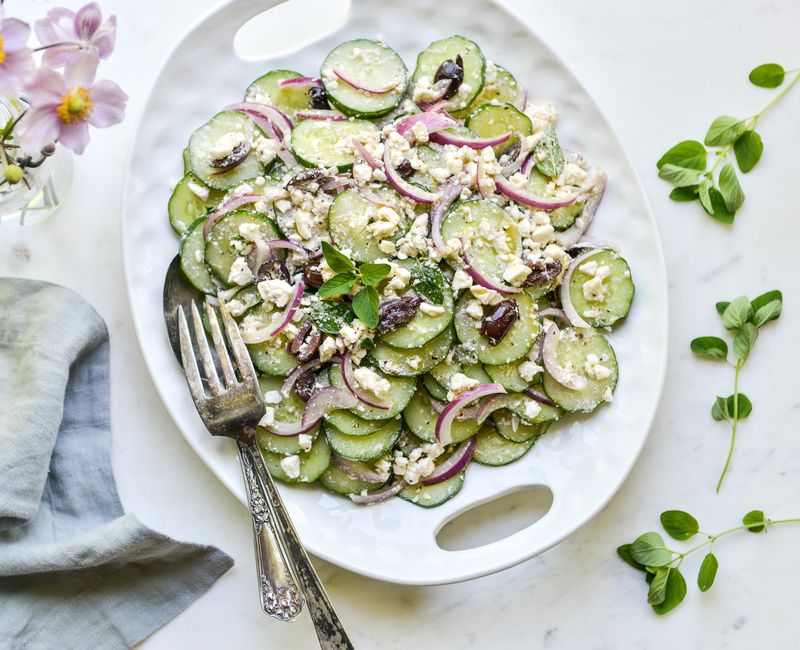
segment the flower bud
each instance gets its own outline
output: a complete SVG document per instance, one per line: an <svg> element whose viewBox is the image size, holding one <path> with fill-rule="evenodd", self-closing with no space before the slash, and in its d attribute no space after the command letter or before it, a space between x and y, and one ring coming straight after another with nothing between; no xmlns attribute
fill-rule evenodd
<svg viewBox="0 0 800 650"><path fill-rule="evenodd" d="M15 164L10 164L5 166L3 173L4 180L13 185L18 183L23 180L24 173L23 169L19 166Z"/></svg>

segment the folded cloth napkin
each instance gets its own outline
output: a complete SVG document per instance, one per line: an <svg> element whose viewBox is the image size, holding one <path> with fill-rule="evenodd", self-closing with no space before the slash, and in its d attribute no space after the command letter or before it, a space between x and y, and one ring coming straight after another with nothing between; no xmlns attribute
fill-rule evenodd
<svg viewBox="0 0 800 650"><path fill-rule="evenodd" d="M234 564L231 558L216 548L179 542L146 528L133 515L125 514L119 501L110 461L109 378L109 342L105 324L95 310L74 292L52 284L16 279L0 279L0 648L51 649L129 649L190 605Z"/></svg>

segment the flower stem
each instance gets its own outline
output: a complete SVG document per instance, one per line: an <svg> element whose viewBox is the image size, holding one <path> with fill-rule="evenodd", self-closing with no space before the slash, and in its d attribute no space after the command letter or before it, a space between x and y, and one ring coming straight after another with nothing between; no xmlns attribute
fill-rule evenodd
<svg viewBox="0 0 800 650"><path fill-rule="evenodd" d="M719 493L723 482L730 465L735 444L738 423L739 391L738 392L740 372L743 365L743 360L739 359L736 364L734 378L733 410L731 428L731 437L729 449L725 464L716 487L716 492Z"/></svg>
<svg viewBox="0 0 800 650"><path fill-rule="evenodd" d="M83 44L81 41L69 40L65 40L63 41L59 41L33 48L32 52L37 52L60 46L73 46L79 48L83 48Z"/></svg>
<svg viewBox="0 0 800 650"><path fill-rule="evenodd" d="M760 118L775 106L791 89L800 79L800 72L798 72L786 86L774 97L757 113L753 116L754 122L754 126Z"/></svg>
<svg viewBox="0 0 800 650"><path fill-rule="evenodd" d="M682 553L678 553L677 560L681 561L687 556L709 545L714 543L719 539L730 534L744 530L747 530L761 526L765 526L796 523L800 523L800 518L786 518L788 519L773 520L768 519L750 524L744 524L724 531L715 535L709 535L707 540L697 545Z"/></svg>

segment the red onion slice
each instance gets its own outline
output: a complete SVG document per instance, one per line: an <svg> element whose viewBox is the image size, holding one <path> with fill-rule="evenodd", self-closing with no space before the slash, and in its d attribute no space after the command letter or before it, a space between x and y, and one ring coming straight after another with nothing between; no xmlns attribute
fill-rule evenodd
<svg viewBox="0 0 800 650"><path fill-rule="evenodd" d="M541 310L537 313L539 317L550 317L559 318L565 321L569 322L570 320L564 310L557 308L553 307L549 307Z"/></svg>
<svg viewBox="0 0 800 650"><path fill-rule="evenodd" d="M345 458L333 452L331 458L335 465L341 469L347 476L353 479L375 484L385 483L385 479L377 472L366 467L362 463Z"/></svg>
<svg viewBox="0 0 800 650"><path fill-rule="evenodd" d="M357 138L353 138L352 142L355 150L361 157L372 169L376 169L382 167L383 163L374 158L365 147Z"/></svg>
<svg viewBox="0 0 800 650"><path fill-rule="evenodd" d="M263 264L272 256L271 251L266 241L262 239L257 239L252 245L251 250L247 253L246 258L249 267L252 273L256 275Z"/></svg>
<svg viewBox="0 0 800 650"><path fill-rule="evenodd" d="M401 177L391 163L391 152L388 146L385 146L383 159L384 167L384 171L389 182L398 193L419 203L432 204L440 197L440 193L433 193L411 184Z"/></svg>
<svg viewBox="0 0 800 650"><path fill-rule="evenodd" d="M439 465L432 474L420 480L423 485L432 485L446 480L453 477L465 468L471 460L477 443L477 436L473 436L460 444L449 458Z"/></svg>
<svg viewBox="0 0 800 650"><path fill-rule="evenodd" d="M476 267L466 251L462 250L461 256L466 266L465 270L468 275L472 278L474 282L484 287L505 295L512 295L520 292L522 289L507 285L501 282L490 279L485 275Z"/></svg>
<svg viewBox="0 0 800 650"><path fill-rule="evenodd" d="M367 398L358 386L354 376L352 364L352 352L346 348L342 355L340 367L341 376L348 390L361 402L370 407L382 410L388 410L388 406L376 402L371 399Z"/></svg>
<svg viewBox="0 0 800 650"><path fill-rule="evenodd" d="M324 109L305 109L295 113L295 116L300 119L306 119L322 121L345 121L349 118L347 116L337 111Z"/></svg>
<svg viewBox="0 0 800 650"><path fill-rule="evenodd" d="M304 284L302 281L298 281L293 296L289 301L282 315L280 324L270 333L269 337L274 337L281 333L292 320L300 304L304 291Z"/></svg>
<svg viewBox="0 0 800 650"><path fill-rule="evenodd" d="M267 137L278 144L277 154L287 167L296 167L298 163L291 152L289 151L284 142L284 139L279 131L275 127L272 121L260 115L252 113L248 113L253 120L262 130Z"/></svg>
<svg viewBox="0 0 800 650"><path fill-rule="evenodd" d="M311 422L317 422L327 413L333 410L342 409L347 409L355 407L359 401L348 390L331 387L325 387L314 393L307 403L306 407L302 420L304 426Z"/></svg>
<svg viewBox="0 0 800 650"><path fill-rule="evenodd" d="M551 400L547 397L538 393L532 389L528 389L524 391L525 395L529 397L535 401L548 406L552 407L557 408L557 404Z"/></svg>
<svg viewBox="0 0 800 650"><path fill-rule="evenodd" d="M301 77L292 78L279 81L279 87L284 88L284 87L305 86L312 86L321 87L322 85L321 79L309 77Z"/></svg>
<svg viewBox="0 0 800 650"><path fill-rule="evenodd" d="M256 114L270 121L284 134L289 133L294 129L291 121L283 112L268 104L253 102L239 102L227 106L225 110L235 110L250 115Z"/></svg>
<svg viewBox="0 0 800 650"><path fill-rule="evenodd" d="M461 411L456 419L458 421L468 420L476 418L480 413L480 405L479 405ZM441 414L445 408L447 404L436 399L428 393L428 398L431 406L436 413Z"/></svg>
<svg viewBox="0 0 800 650"><path fill-rule="evenodd" d="M561 335L557 326L552 324L545 335L542 348L542 356L546 370L553 378L553 379L567 388L574 390L581 390L586 387L587 381L584 377L566 372L564 368L558 363L557 352L557 346Z"/></svg>
<svg viewBox="0 0 800 650"><path fill-rule="evenodd" d="M395 496L405 488L407 484L403 479L362 496L361 494L350 494L349 497L354 503L361 505L372 505L389 499Z"/></svg>
<svg viewBox="0 0 800 650"><path fill-rule="evenodd" d="M511 408L517 405L519 398L517 394L497 394L486 398L481 401L475 414L472 419L481 424L495 411L504 408Z"/></svg>
<svg viewBox="0 0 800 650"><path fill-rule="evenodd" d="M244 194L244 195L233 197L217 208L215 212L207 219L203 226L203 237L207 239L211 229L215 222L224 215L244 205L256 202L265 198L261 195L257 194Z"/></svg>
<svg viewBox="0 0 800 650"><path fill-rule="evenodd" d="M528 206L543 210L551 210L570 205L576 201L578 197L577 195L567 199L555 200L551 200L535 196L519 189L507 179L503 177L497 177L495 180L498 191L517 202Z"/></svg>
<svg viewBox="0 0 800 650"><path fill-rule="evenodd" d="M424 111L426 112L412 114L400 120L396 126L396 131L405 137L412 131L413 126L417 123L423 123L426 127L428 134L435 133L444 129L452 127L458 124L458 121L445 113L434 111Z"/></svg>
<svg viewBox="0 0 800 650"><path fill-rule="evenodd" d="M501 168L501 174L508 177L518 170L527 162L533 159L533 155L526 144L527 140L523 140L521 144L520 149L515 159L509 162Z"/></svg>
<svg viewBox="0 0 800 650"><path fill-rule="evenodd" d="M315 428L319 424L321 417L315 420L306 422L304 419L302 422L286 423L275 422L270 425L262 425L262 428L278 436L291 437L306 433Z"/></svg>
<svg viewBox="0 0 800 650"><path fill-rule="evenodd" d="M382 199L371 189L367 186L357 188L358 193L365 199L370 202L380 206L388 206L392 208L393 204Z"/></svg>
<svg viewBox="0 0 800 650"><path fill-rule="evenodd" d="M447 404L437 420L435 428L436 439L443 445L450 444L452 440L451 428L453 423L463 408L469 403L477 399L485 396L498 394L507 392L500 384L485 384L466 391Z"/></svg>
<svg viewBox="0 0 800 650"><path fill-rule="evenodd" d="M441 236L441 227L445 216L452 204L460 194L463 188L455 178L450 178L447 182L440 186L439 191L439 198L432 207L430 216L431 220L431 238L438 251L443 254L448 250Z"/></svg>
<svg viewBox="0 0 800 650"><path fill-rule="evenodd" d="M340 68L334 67L333 70L334 75L340 80L346 84L368 95L382 95L387 94L397 89L399 85L399 81L389 86L377 88L368 87L347 77L345 73Z"/></svg>
<svg viewBox="0 0 800 650"><path fill-rule="evenodd" d="M535 165L536 160L533 153L528 153L520 169L520 173L521 173L527 178L529 177Z"/></svg>
<svg viewBox="0 0 800 650"><path fill-rule="evenodd" d="M281 392L284 396L288 396L291 392L295 384L300 376L307 371L314 369L322 363L318 358L309 361L296 367L286 378L281 387Z"/></svg>
<svg viewBox="0 0 800 650"><path fill-rule="evenodd" d="M603 197L607 184L607 175L600 169L596 174L591 186L592 192L586 200L580 215L573 226L566 230L556 234L556 242L563 248L569 248L582 238L592 222L596 212Z"/></svg>
<svg viewBox="0 0 800 650"><path fill-rule="evenodd" d="M572 301L570 289L571 278L575 270L587 260L600 252L604 249L593 248L577 256L572 262L565 275L559 288L559 293L565 316L573 326L586 328L591 325L579 314Z"/></svg>
<svg viewBox="0 0 800 650"><path fill-rule="evenodd" d="M502 144L511 138L511 132L487 138L481 138L474 136L468 136L440 131L431 134L430 139L435 142L444 145L448 144L461 147L464 146L474 149L481 149Z"/></svg>
<svg viewBox="0 0 800 650"><path fill-rule="evenodd" d="M266 245L271 249L286 249L304 256L308 258L308 252L304 248L297 244L288 240L267 240Z"/></svg>

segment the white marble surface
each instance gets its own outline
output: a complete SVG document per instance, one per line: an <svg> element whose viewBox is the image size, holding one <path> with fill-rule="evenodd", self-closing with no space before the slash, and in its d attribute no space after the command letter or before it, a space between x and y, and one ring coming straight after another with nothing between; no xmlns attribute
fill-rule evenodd
<svg viewBox="0 0 800 650"><path fill-rule="evenodd" d="M567 61L607 113L641 174L659 223L670 278L671 352L664 400L648 443L627 484L595 520L553 550L501 574L458 585L422 588L385 585L320 562L321 573L358 648L542 647L547 648L791 648L796 615L797 529L777 529L763 537L735 536L719 545L720 572L713 590L701 595L692 584L696 561L688 561L689 593L683 607L662 619L651 614L640 577L615 558L615 546L656 525L659 511L675 506L693 511L708 530L725 529L754 506L776 516L800 515L800 485L795 474L800 458L797 436L800 414L795 368L800 360L796 329L800 291L794 251L800 236L792 189L798 173L794 149L800 140L800 90L789 96L760 126L767 147L761 165L743 180L748 198L733 230L721 227L693 207L671 203L653 163L677 139L701 136L711 118L721 113L748 114L766 102L767 92L749 86L745 75L755 64L773 60L798 66L795 27L800 20L800 4L762 0L745 3L599 1L581 6L539 1L508 0L505 4L534 29ZM149 380L131 327L121 270L118 213L124 161L132 128L155 69L179 33L214 0L173 0L169 2L106 0L102 5L120 17L118 51L104 70L131 94L130 117L123 126L97 134L86 155L77 162L72 196L61 212L46 223L22 230L0 229L0 274L39 278L72 286L95 305L110 325L112 348L112 411L115 467L123 503L147 524L180 538L217 544L233 556L237 565L205 596L143 644L149 648L314 648L314 635L306 618L290 627L267 620L256 608L248 514L196 458L170 421ZM732 391L726 368L692 359L687 343L693 336L720 332L713 302L745 292L753 294L776 287L783 289L786 302L782 320L764 330L744 374L742 388L754 402L753 416L743 424L732 471L721 496L712 490L726 448L727 431L707 416L713 395ZM51 3L17 2L9 10L29 17L42 13ZM19 243L28 248L29 260L11 253Z"/></svg>

